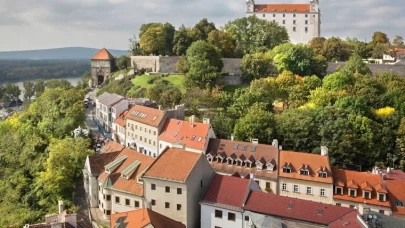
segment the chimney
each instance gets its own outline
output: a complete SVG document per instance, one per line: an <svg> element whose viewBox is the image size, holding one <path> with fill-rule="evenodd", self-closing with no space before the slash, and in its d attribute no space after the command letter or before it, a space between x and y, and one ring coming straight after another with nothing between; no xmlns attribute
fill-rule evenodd
<svg viewBox="0 0 405 228"><path fill-rule="evenodd" d="M189 120L190 123L192 128L194 127L194 121L195 115L192 115Z"/></svg>
<svg viewBox="0 0 405 228"><path fill-rule="evenodd" d="M258 144L259 140L257 139L252 139L252 144Z"/></svg>
<svg viewBox="0 0 405 228"><path fill-rule="evenodd" d="M250 179L254 180L254 173L252 172L250 172Z"/></svg>
<svg viewBox="0 0 405 228"><path fill-rule="evenodd" d="M328 148L325 146L321 146L321 155L324 156L328 156Z"/></svg>
<svg viewBox="0 0 405 228"><path fill-rule="evenodd" d="M278 148L280 152L282 149L282 145L279 145Z"/></svg>
<svg viewBox="0 0 405 228"><path fill-rule="evenodd" d="M158 109L161 110L161 105L158 105Z"/></svg>
<svg viewBox="0 0 405 228"><path fill-rule="evenodd" d="M231 134L231 141L234 141L234 136L235 135Z"/></svg>
<svg viewBox="0 0 405 228"><path fill-rule="evenodd" d="M277 139L273 139L272 144L272 146L278 148L278 140Z"/></svg>
<svg viewBox="0 0 405 228"><path fill-rule="evenodd" d="M64 206L63 201L58 201L58 204L59 214L63 214L62 213L64 210Z"/></svg>
<svg viewBox="0 0 405 228"><path fill-rule="evenodd" d="M208 118L203 118L203 123L206 124L210 124L210 119Z"/></svg>
<svg viewBox="0 0 405 228"><path fill-rule="evenodd" d="M389 167L387 167L387 169L386 173L391 173L391 168Z"/></svg>

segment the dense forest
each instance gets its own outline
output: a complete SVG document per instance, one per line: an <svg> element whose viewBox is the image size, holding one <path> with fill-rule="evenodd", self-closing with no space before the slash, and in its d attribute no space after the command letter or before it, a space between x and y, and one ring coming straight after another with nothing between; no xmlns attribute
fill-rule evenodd
<svg viewBox="0 0 405 228"><path fill-rule="evenodd" d="M75 77L80 77L82 74L90 69L90 60L0 60L0 82L6 82L23 81L39 79L49 79Z"/></svg>

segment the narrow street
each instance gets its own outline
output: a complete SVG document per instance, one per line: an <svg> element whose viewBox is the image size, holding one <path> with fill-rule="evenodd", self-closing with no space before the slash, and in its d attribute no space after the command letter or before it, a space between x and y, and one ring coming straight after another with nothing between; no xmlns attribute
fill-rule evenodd
<svg viewBox="0 0 405 228"><path fill-rule="evenodd" d="M97 89L92 89L87 95L87 97L91 99L90 103L89 101L89 105L86 109L86 118L85 122L86 128L92 132L97 135L99 132L97 126L93 120L93 116L92 111L94 110L93 103L94 101L95 103L95 96L97 92Z"/></svg>

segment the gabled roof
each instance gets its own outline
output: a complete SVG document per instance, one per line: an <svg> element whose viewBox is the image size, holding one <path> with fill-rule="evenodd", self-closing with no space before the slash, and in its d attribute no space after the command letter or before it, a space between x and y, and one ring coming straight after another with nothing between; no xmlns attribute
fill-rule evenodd
<svg viewBox="0 0 405 228"><path fill-rule="evenodd" d="M200 153L189 152L181 149L173 148L168 148L160 154L146 172L145 171L144 177L167 180L172 181L178 182L185 183L189 175L194 168L197 162L203 155Z"/></svg>
<svg viewBox="0 0 405 228"><path fill-rule="evenodd" d="M211 162L211 166L212 166L214 170L225 173L232 174L236 172L243 173L249 173L253 172L255 176L272 179L277 179L277 172L269 172L265 169L261 170L257 170L256 166L256 161L261 161L264 166L268 162L273 160L277 162L278 160L278 148L270 145L260 144L255 144L248 142L236 141L221 139L209 139L209 142L206 153L212 154L213 156L220 155L223 157L229 157L234 154L237 158L245 158L245 162L251 162L253 167L246 167L244 164L242 167L234 164L229 166L226 162L222 163L215 161Z"/></svg>
<svg viewBox="0 0 405 228"><path fill-rule="evenodd" d="M103 48L97 52L91 59L92 60L107 60L114 59L114 56L105 48Z"/></svg>
<svg viewBox="0 0 405 228"><path fill-rule="evenodd" d="M178 143L183 144L187 147L201 150L205 150L205 145L208 139L208 134L210 129L210 125L205 123L198 123L194 122L193 125L191 122L174 119L168 119L165 124L159 136L159 140L171 143Z"/></svg>
<svg viewBox="0 0 405 228"><path fill-rule="evenodd" d="M202 199L202 204L214 205L232 210L242 210L246 196L249 191L250 179L243 179L239 177L231 176L225 176L216 174L211 182L209 187Z"/></svg>
<svg viewBox="0 0 405 228"><path fill-rule="evenodd" d="M93 174L99 174L103 172L104 170L104 166L111 162L122 151L124 147L121 145L112 141L108 141L102 149L100 153L98 154L94 154L90 156L89 157L90 172Z"/></svg>
<svg viewBox="0 0 405 228"><path fill-rule="evenodd" d="M110 179L113 190L114 189L122 191L140 196L143 196L143 184L137 181L137 177L149 167L153 162L154 158L143 154L129 148L125 148L116 159L126 156L127 158L111 173L107 175L104 171L99 177L100 182L104 182L108 179ZM128 179L122 178L121 175L123 172L129 175ZM137 160L140 164L138 165L133 165Z"/></svg>
<svg viewBox="0 0 405 228"><path fill-rule="evenodd" d="M107 92L102 93L100 96L96 98L98 102L106 106L111 106L121 101L125 97L115 94L111 94Z"/></svg>
<svg viewBox="0 0 405 228"><path fill-rule="evenodd" d="M244 207L245 210L252 211L258 213L289 219L319 224L324 225L328 225L350 213L357 213L358 210L326 204L304 200L293 198L257 191L251 191Z"/></svg>
<svg viewBox="0 0 405 228"><path fill-rule="evenodd" d="M387 180L390 180L405 181L405 173L403 171L399 170L391 170L393 169L389 170L389 172L386 171L388 170L382 170L382 172L386 175L382 176Z"/></svg>
<svg viewBox="0 0 405 228"><path fill-rule="evenodd" d="M143 106L139 105L134 105L128 112L125 116L125 119L129 119L135 121L152 126L157 127L163 119L165 115L165 112L161 110Z"/></svg>
<svg viewBox="0 0 405 228"><path fill-rule="evenodd" d="M391 180L387 180L385 181L388 191L388 197L391 203L392 212L395 214L402 215L400 216L405 216L405 182L401 181Z"/></svg>
<svg viewBox="0 0 405 228"><path fill-rule="evenodd" d="M186 226L181 223L149 209L138 209L140 210L128 211L130 212L116 213L111 215L111 227L119 227L118 224L126 224L126 228L142 228L147 227L150 225L155 228L185 228Z"/></svg>
<svg viewBox="0 0 405 228"><path fill-rule="evenodd" d="M283 177L304 180L325 183L332 183L332 176L330 170L329 160L328 156L318 154L314 154L302 152L284 151L280 151L280 164L290 164L289 166L291 169L291 173L284 173L280 168L279 177ZM324 167L324 169L327 173L327 178L319 177L317 172L314 172L320 167ZM299 169L302 167L309 170L309 175L300 175Z"/></svg>
<svg viewBox="0 0 405 228"><path fill-rule="evenodd" d="M377 188L379 193L384 193L386 189L382 181L382 177L378 174L373 174L365 172L360 172L333 168L332 171L334 178L342 181L345 185L343 189L343 195L337 194L333 196L335 200L341 200L350 201L358 203L365 203L385 207L390 207L389 201L378 201ZM364 199L363 197L362 190L371 191L371 199ZM357 197L349 196L348 188L357 190Z"/></svg>
<svg viewBox="0 0 405 228"><path fill-rule="evenodd" d="M300 12L300 13L305 12L310 12L310 4L272 4L262 5L258 4L254 6L256 12Z"/></svg>

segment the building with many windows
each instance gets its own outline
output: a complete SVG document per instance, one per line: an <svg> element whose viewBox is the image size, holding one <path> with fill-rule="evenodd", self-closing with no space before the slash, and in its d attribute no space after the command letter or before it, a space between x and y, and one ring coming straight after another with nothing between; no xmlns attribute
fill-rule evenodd
<svg viewBox="0 0 405 228"><path fill-rule="evenodd" d="M312 201L320 202L330 204L333 202L333 184L332 173L329 162L328 151L327 147L321 147L321 154L315 154L287 151L281 151L279 157L280 155L279 176L278 174L279 182L279 191L280 195Z"/></svg>
<svg viewBox="0 0 405 228"><path fill-rule="evenodd" d="M116 110L111 107L125 99L121 96L116 94L111 94L106 92L97 97L96 100L96 113L95 117L100 123L106 132L111 132L113 125L114 121L112 112ZM128 102L127 105L128 107Z"/></svg>
<svg viewBox="0 0 405 228"><path fill-rule="evenodd" d="M207 189L214 174L214 172L203 154L190 152L176 148L168 148L162 152L152 165L148 168L143 176L145 201L148 208L167 217L183 223L188 227L199 227L200 221L200 207L199 202L202 196Z"/></svg>
<svg viewBox="0 0 405 228"><path fill-rule="evenodd" d="M259 18L278 23L280 25L285 27L292 43L307 43L315 37L319 37L321 33L321 15L319 7L319 0L310 0L309 4L255 4L255 0L246 0L247 8L246 15L250 16L254 15Z"/></svg>

